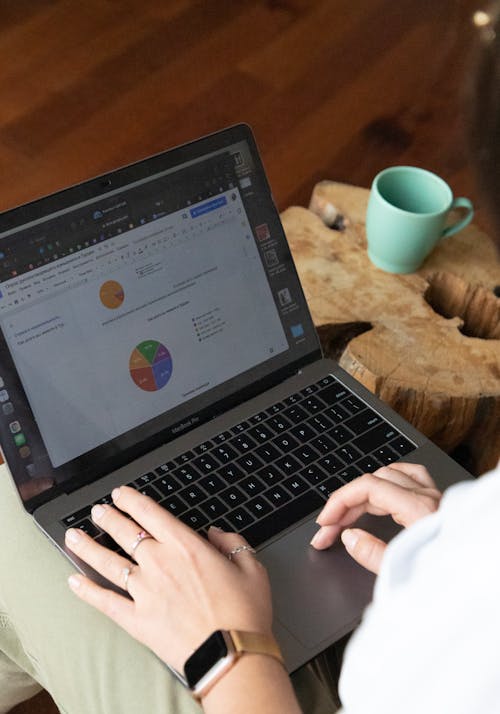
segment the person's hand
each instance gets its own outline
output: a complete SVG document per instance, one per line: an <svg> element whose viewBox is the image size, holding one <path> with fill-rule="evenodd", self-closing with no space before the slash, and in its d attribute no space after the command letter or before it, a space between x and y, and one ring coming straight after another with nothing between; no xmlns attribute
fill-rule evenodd
<svg viewBox="0 0 500 714"><path fill-rule="evenodd" d="M151 499L128 487L122 487L113 492L113 500L117 508L112 506L94 507L91 517L129 554L138 534L144 530L153 537L141 540L133 555L138 564L132 566L131 561L105 548L77 529L70 529L66 535L66 545L79 557L114 584L129 591L131 599L99 586L83 575L72 575L68 582L78 596L108 616L135 638L149 647L165 662L180 672L189 655L216 629L238 629L271 634L272 612L270 587L266 571L251 552L243 549L229 560L227 556L235 547L248 545L241 536L211 528L206 541ZM132 568L127 578L126 568Z"/></svg>
<svg viewBox="0 0 500 714"><path fill-rule="evenodd" d="M383 541L361 529L347 528L365 513L380 515L391 515L395 522L407 527L424 516L437 510L442 495L424 466L408 463L398 463L393 465L380 468L372 474L364 474L334 492L318 517L317 522L321 527L310 543L317 549L325 549L332 545L340 533L347 551L359 563L374 573L378 573L386 545Z"/></svg>

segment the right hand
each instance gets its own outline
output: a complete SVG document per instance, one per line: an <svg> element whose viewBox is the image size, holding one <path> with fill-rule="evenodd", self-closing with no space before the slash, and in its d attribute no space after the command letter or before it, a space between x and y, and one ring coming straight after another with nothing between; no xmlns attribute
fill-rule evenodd
<svg viewBox="0 0 500 714"><path fill-rule="evenodd" d="M318 517L317 521L321 528L310 543L317 549L321 550L330 547L340 534L348 553L360 564L374 573L378 573L386 546L384 542L362 529L345 528L353 524L362 514L391 515L395 522L406 527L423 517L437 510L442 496L426 468L420 465L409 463L398 463L380 468L372 474L364 474L334 492Z"/></svg>

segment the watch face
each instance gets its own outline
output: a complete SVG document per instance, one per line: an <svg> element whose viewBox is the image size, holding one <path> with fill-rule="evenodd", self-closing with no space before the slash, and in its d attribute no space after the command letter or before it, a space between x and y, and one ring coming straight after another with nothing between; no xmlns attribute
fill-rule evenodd
<svg viewBox="0 0 500 714"><path fill-rule="evenodd" d="M198 682L222 659L228 655L228 647L221 631L216 631L205 640L202 644L188 659L185 664L184 669L185 677L190 688L193 689Z"/></svg>

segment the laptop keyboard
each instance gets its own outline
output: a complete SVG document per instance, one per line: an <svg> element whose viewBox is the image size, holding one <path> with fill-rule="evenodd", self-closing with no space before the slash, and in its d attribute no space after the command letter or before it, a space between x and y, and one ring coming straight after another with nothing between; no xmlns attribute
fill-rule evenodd
<svg viewBox="0 0 500 714"><path fill-rule="evenodd" d="M193 529L204 535L210 524L241 533L254 547L259 545L323 506L331 493L359 475L399 460L417 447L333 376L327 376L192 449L140 475L127 485L150 497ZM64 527L79 527L105 546L121 552L118 545L91 521L90 505L61 519ZM95 503L113 503L109 493Z"/></svg>

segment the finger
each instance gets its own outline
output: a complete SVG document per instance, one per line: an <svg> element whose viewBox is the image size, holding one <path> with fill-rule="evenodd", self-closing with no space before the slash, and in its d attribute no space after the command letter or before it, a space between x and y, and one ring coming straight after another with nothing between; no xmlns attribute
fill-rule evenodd
<svg viewBox="0 0 500 714"><path fill-rule="evenodd" d="M159 542L168 543L174 535L181 537L188 537L195 534L190 528L150 498L127 486L122 486L118 489L114 489L112 496L115 505L121 510L129 514L136 522Z"/></svg>
<svg viewBox="0 0 500 714"><path fill-rule="evenodd" d="M112 591L97 585L88 578L79 574L73 574L68 579L68 583L73 592L82 600L86 602L98 610L111 619L133 636L135 627L135 606L134 602Z"/></svg>
<svg viewBox="0 0 500 714"><path fill-rule="evenodd" d="M136 561L139 556L143 561L147 554L149 549L154 542L153 538L146 538L136 547L138 535L144 530L138 524L128 518L117 509L111 506L102 504L98 504L92 508L91 514L92 520L96 523L113 538L117 544L121 546L126 553Z"/></svg>
<svg viewBox="0 0 500 714"><path fill-rule="evenodd" d="M363 513L370 513L380 515L391 515L397 523L407 526L436 508L430 506L431 496L416 493L389 481L370 474L365 474L333 493L317 519L318 525L350 525Z"/></svg>
<svg viewBox="0 0 500 714"><path fill-rule="evenodd" d="M435 483L426 467L420 464L417 464L405 462L398 462L389 467L403 473L411 477L421 485L427 487L437 489L436 483Z"/></svg>
<svg viewBox="0 0 500 714"><path fill-rule="evenodd" d="M73 528L66 531L65 538L65 542L68 548L80 558L109 581L125 590L124 575L124 569L132 567L130 561L97 543L93 539L78 528Z"/></svg>
<svg viewBox="0 0 500 714"><path fill-rule="evenodd" d="M331 546L336 540L342 530L341 526L334 525L332 526L322 526L312 539L310 543L311 546L318 550L322 550Z"/></svg>
<svg viewBox="0 0 500 714"><path fill-rule="evenodd" d="M361 565L372 572L378 574L386 546L384 542L370 534L360 529L347 529L342 532L341 539L348 553Z"/></svg>
<svg viewBox="0 0 500 714"><path fill-rule="evenodd" d="M224 532L216 528L212 527L208 531L208 539L220 552L226 558L243 569L254 569L256 564L259 564L254 550L246 540L240 535L236 533L230 533Z"/></svg>

